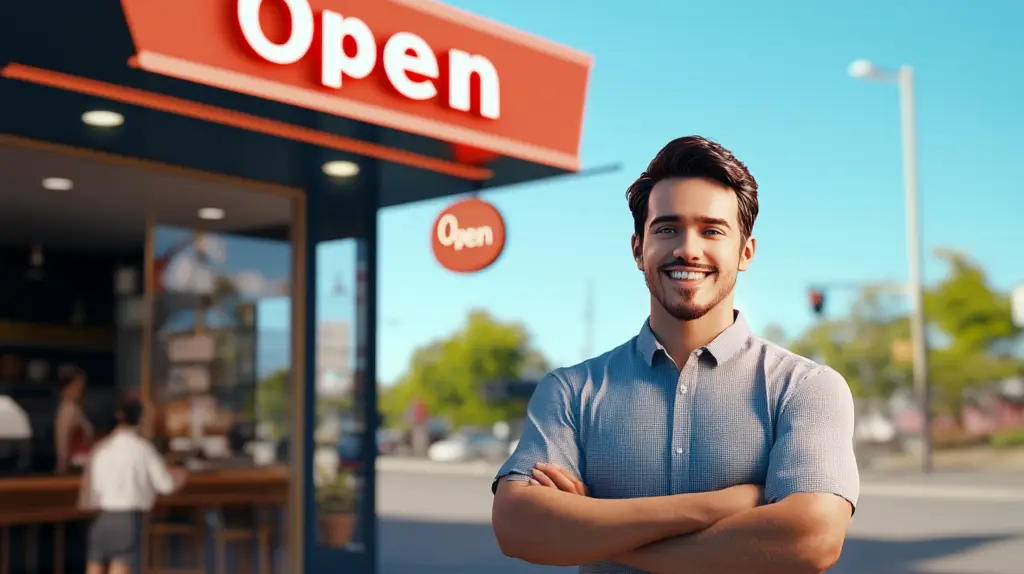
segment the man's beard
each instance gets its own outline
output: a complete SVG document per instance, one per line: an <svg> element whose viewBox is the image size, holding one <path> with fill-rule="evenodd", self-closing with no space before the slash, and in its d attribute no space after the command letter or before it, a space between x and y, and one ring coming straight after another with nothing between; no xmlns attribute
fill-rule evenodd
<svg viewBox="0 0 1024 574"><path fill-rule="evenodd" d="M716 291L708 304L700 305L694 301L694 297L703 289L707 289L707 285L701 285L699 289L692 291L680 291L673 288L669 291L662 280L667 281L659 266L652 269L645 266L644 271L645 281L651 294L670 315L681 321L691 321L701 318L717 306L733 292L737 277L737 272L724 273L719 269L705 281L711 280Z"/></svg>

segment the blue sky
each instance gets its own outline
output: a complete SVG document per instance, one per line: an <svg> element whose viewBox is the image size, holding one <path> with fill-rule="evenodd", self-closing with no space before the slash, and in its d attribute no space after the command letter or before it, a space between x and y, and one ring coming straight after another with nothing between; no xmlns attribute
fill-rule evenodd
<svg viewBox="0 0 1024 574"><path fill-rule="evenodd" d="M1024 164L1019 132L1024 128L1024 34L1024 3L1011 0L877 0L856 2L636 0L623 4L575 0L458 0L459 7L595 55L584 128L583 159L586 167L622 162L625 169L612 175L541 182L484 194L505 214L509 237L506 252L494 267L470 277L446 272L431 256L429 236L435 216L451 199L390 208L380 214L379 380L392 383L405 369L413 349L456 330L470 309L483 306L501 319L525 322L538 348L557 366L580 361L585 339L583 318L585 285L595 282L595 351L609 349L635 334L648 312L647 289L629 254L630 220L624 190L663 144L680 135L699 134L717 139L747 163L760 185L761 214L755 228L759 248L751 270L738 279L737 304L758 332L774 321L794 336L811 323L805 288L816 282L905 281L907 263L897 90L895 86L852 81L845 72L851 59L867 58L886 68L910 63L916 72L921 207L925 249L948 245L968 252L987 267L996 286L1004 290L1024 280L1021 258ZM342 242L321 248L321 318L351 319L352 299L329 295L337 277L350 284L354 274L354 245ZM924 271L932 281L945 271L930 255ZM836 292L827 303L839 315L849 298ZM543 89L543 78L537 86L504 89Z"/></svg>

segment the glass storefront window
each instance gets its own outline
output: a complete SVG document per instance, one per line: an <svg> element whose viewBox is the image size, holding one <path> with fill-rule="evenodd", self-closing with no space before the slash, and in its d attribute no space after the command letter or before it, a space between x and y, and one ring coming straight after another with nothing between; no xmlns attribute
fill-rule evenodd
<svg viewBox="0 0 1024 574"><path fill-rule="evenodd" d="M159 444L193 469L229 464L263 466L285 462L287 454L291 346L290 341L290 289L291 247L287 242L161 226L154 229L155 281L152 308L151 398L161 416L153 430Z"/></svg>

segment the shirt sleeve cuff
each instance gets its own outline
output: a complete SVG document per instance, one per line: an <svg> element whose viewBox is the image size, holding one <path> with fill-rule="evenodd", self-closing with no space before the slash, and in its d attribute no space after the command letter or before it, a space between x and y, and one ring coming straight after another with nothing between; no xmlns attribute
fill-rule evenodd
<svg viewBox="0 0 1024 574"><path fill-rule="evenodd" d="M492 483L492 494L496 494L497 484L503 478L507 478L508 481L513 482L524 482L529 481L531 477L514 470L510 470L503 474L498 474L494 479Z"/></svg>

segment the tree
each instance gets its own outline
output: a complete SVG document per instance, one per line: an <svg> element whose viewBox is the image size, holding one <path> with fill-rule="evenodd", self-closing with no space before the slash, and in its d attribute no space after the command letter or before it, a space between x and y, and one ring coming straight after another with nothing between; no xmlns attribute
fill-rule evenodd
<svg viewBox="0 0 1024 574"><path fill-rule="evenodd" d="M935 399L940 407L954 414L959 414L965 390L983 386L1018 373L1021 366L1015 358L998 352L998 346L1018 336L1020 330L1013 325L1010 297L992 289L982 268L962 253L947 249L939 249L934 253L948 265L949 272L943 281L925 294L925 306L930 325L942 338L941 344L932 349L929 357L930 377L937 391Z"/></svg>
<svg viewBox="0 0 1024 574"><path fill-rule="evenodd" d="M282 369L274 372L258 383L254 399L254 410L257 422L267 425L270 430L272 440L279 440L287 435L292 426L290 410L291 398L290 370ZM352 412L353 404L351 396L325 397L316 397L317 425L326 417L332 415Z"/></svg>
<svg viewBox="0 0 1024 574"><path fill-rule="evenodd" d="M273 373L258 383L255 395L255 403L254 408L257 421L266 424L270 430L272 440L279 440L288 434L289 425L289 382L290 374L288 370L281 369Z"/></svg>
<svg viewBox="0 0 1024 574"><path fill-rule="evenodd" d="M999 351L1021 332L1013 325L1009 297L990 288L982 268L961 253L941 248L934 254L949 265L945 279L925 291L925 306L929 337L929 378L935 390L934 405L954 415L959 415L965 390L985 385L1020 372L1020 360ZM905 297L886 286L868 286L861 291L848 317L821 322L810 328L793 346L794 351L830 365L845 376L856 396L885 398L898 388L909 387L912 369L909 347L910 339Z"/></svg>
<svg viewBox="0 0 1024 574"><path fill-rule="evenodd" d="M466 425L488 426L498 421L522 417L525 407L522 401L511 400L498 404L489 403L484 396L484 385L491 382L515 379L548 371L548 364L541 354L529 346L529 335L522 324L500 322L484 311L477 310L470 313L463 328L447 338L433 342L415 351L408 371L395 386L381 395L382 410L389 424L396 426L404 425L406 413L413 401L422 400L431 416L447 417L455 427Z"/></svg>

